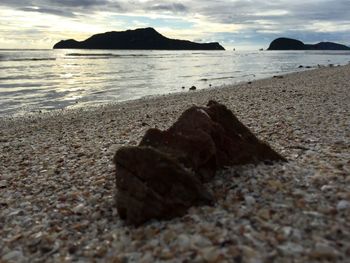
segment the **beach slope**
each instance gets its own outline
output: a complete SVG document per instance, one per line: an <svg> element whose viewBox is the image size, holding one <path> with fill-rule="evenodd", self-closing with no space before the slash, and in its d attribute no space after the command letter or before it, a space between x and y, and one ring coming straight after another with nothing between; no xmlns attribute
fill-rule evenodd
<svg viewBox="0 0 350 263"><path fill-rule="evenodd" d="M66 110L15 118L0 118L0 258L2 262L50 261L59 262L76 260L87 261L100 260L110 262L153 262L159 260L174 262L234 262L309 262L325 260L345 262L350 254L350 66L324 68L220 88L150 98L89 109ZM149 127L168 128L186 108L194 104L204 105L210 100L215 100L228 106L244 124L290 161L282 164L235 167L217 173L215 179L207 185L217 200L217 205L210 207L191 208L187 215L168 221L148 223L138 228L127 228L117 215L114 202L115 188L115 169L112 163L113 156L119 147L127 145L136 145Z"/></svg>

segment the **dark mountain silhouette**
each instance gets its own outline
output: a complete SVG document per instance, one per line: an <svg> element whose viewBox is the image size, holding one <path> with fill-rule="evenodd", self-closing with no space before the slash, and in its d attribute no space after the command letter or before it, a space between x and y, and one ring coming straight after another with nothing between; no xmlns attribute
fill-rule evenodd
<svg viewBox="0 0 350 263"><path fill-rule="evenodd" d="M330 42L321 42L314 45L308 45L311 46L311 49L322 50L350 50L350 47L341 44Z"/></svg>
<svg viewBox="0 0 350 263"><path fill-rule="evenodd" d="M208 43L197 43L185 40L170 39L162 35L152 28L143 28L141 29L131 30L116 32L108 32L94 35L83 41L77 41L72 39L68 40L63 40L55 44L53 48L56 49L144 49L151 50L149 49L160 50L225 50L218 42Z"/></svg>
<svg viewBox="0 0 350 263"><path fill-rule="evenodd" d="M302 42L298 40L287 38L278 38L274 40L273 40L270 45L268 49L269 50L350 50L350 47L336 43L330 42L322 42L315 44L305 44Z"/></svg>

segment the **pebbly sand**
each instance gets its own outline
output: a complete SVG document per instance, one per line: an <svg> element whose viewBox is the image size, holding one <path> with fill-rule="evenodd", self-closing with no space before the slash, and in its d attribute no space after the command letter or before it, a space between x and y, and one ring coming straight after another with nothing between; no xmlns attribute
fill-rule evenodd
<svg viewBox="0 0 350 263"><path fill-rule="evenodd" d="M324 68L227 87L156 97L90 109L66 110L11 119L0 118L0 262L164 262L317 262L322 261L349 262L350 252L350 65L340 67ZM211 98L227 105L260 139L265 141L290 161L284 164L232 167L220 172L208 186L217 198L217 206L191 208L186 216L168 221L148 223L138 228L127 227L119 218L114 207L115 171L111 160L117 148L124 145L135 145L149 127L168 128L184 110L193 104L204 105Z"/></svg>

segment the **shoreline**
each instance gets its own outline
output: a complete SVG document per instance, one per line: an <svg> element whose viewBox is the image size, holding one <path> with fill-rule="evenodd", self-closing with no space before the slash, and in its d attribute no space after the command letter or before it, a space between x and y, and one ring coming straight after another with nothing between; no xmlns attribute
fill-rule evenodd
<svg viewBox="0 0 350 263"><path fill-rule="evenodd" d="M327 64L316 68L315 67L311 68L296 69L296 71L290 72L280 72L275 74L275 75L252 80L249 81L243 80L239 82L231 84L226 84L193 90L187 90L181 91L181 90L164 94L158 94L146 95L139 98L115 102L110 102L99 104L88 104L80 106L76 105L69 106L61 109L57 108L57 109L42 111L38 110L26 112L7 115L0 115L0 123L3 121L7 122L10 121L15 121L21 119L38 119L55 117L63 114L73 114L79 112L94 111L98 111L104 108L111 108L120 106L124 105L127 106L130 104L137 104L142 103L149 100L150 101L159 100L165 97L178 97L190 95L192 93L202 93L219 91L223 89L233 89L237 87L242 88L247 87L251 87L251 84L254 83L258 85L259 82L273 79L277 78L305 72L328 68ZM345 65L338 65L333 67L344 67L350 64L350 63Z"/></svg>
<svg viewBox="0 0 350 263"><path fill-rule="evenodd" d="M40 113L29 116L0 119L0 226L0 259L4 261L48 261L95 260L123 262L151 262L156 260L183 261L231 262L233 258L240 258L244 262L277 261L311 262L322 260L345 262L350 255L350 156L349 152L350 142L350 65L338 67L316 69L288 74L278 78L268 78L241 84L182 93L162 95L89 108ZM114 204L115 180L112 159L117 148L127 145L136 145L147 129L151 127L167 129L183 111L193 104L204 105L210 100L215 100L226 105L260 139L268 143L290 161L286 164L233 167L218 173L214 180L207 185L218 201L214 207L191 208L186 216L168 221L151 222L137 228L126 227L118 217Z"/></svg>
<svg viewBox="0 0 350 263"><path fill-rule="evenodd" d="M52 53L43 51L37 54L29 51L20 53L12 52L2 54L6 62L2 85L0 87L2 98L0 118L7 116L22 116L29 112L43 112L58 109L82 107L89 107L93 105L134 99L153 94L180 92L183 85L188 88L194 85L199 89L214 87L265 78L311 68L316 68L320 65L344 65L349 63L347 54L333 52L319 53L307 52L302 54L297 52L260 53L250 51L234 52L225 55L218 53L213 54L192 52L189 56L176 52L165 53L157 52L111 52L104 52L103 56L90 52L79 54L64 52ZM139 62L130 72L123 69L126 62L134 63L135 61ZM104 71L102 61L110 65L111 70ZM23 65L28 65L25 77L21 72ZM70 73L65 72L66 67L70 67ZM299 68L302 64L305 68ZM80 67L84 67L83 72Z"/></svg>

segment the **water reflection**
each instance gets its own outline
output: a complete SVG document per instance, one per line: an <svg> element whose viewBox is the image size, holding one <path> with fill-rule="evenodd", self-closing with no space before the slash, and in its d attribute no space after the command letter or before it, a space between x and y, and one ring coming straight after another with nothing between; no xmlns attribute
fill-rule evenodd
<svg viewBox="0 0 350 263"><path fill-rule="evenodd" d="M314 67L318 65L339 64L347 64L350 57L350 52L326 52L314 51L284 52L274 52L186 51L150 51L72 50L8 51L0 50L0 114L19 113L27 111L46 110L100 103L121 101L138 98L146 95L163 94L171 92L184 92L181 87L189 87L193 85L200 89L246 81L299 70L299 65Z"/></svg>

